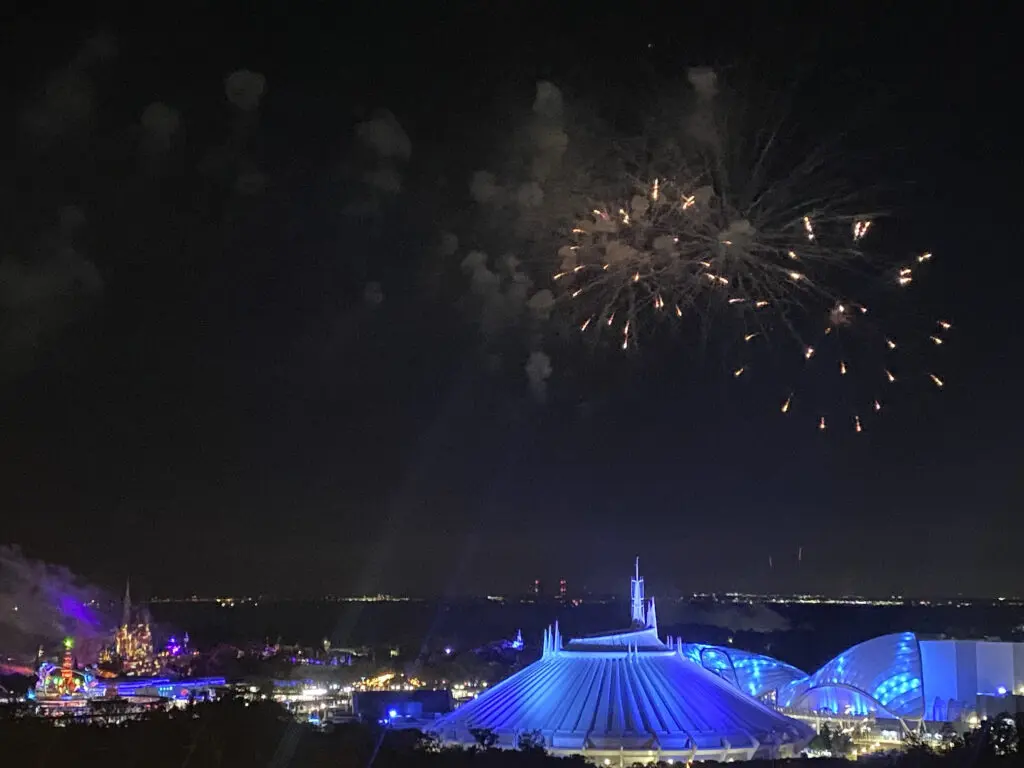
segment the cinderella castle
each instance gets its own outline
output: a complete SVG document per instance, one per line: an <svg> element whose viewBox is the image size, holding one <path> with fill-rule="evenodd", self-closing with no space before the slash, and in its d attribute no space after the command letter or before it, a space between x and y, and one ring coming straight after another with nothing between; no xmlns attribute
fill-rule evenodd
<svg viewBox="0 0 1024 768"><path fill-rule="evenodd" d="M811 728L778 712L692 660L683 642L659 639L654 599L646 600L638 563L631 583L631 624L625 629L595 635L564 639L557 622L544 633L542 658L446 716L431 729L444 743L474 745L480 732L492 733L500 747L517 748L521 737L539 740L552 755L578 754L602 765L704 760L732 760L796 756L814 735Z"/></svg>
<svg viewBox="0 0 1024 768"><path fill-rule="evenodd" d="M125 593L122 608L122 621L115 634L113 647L108 647L101 653L100 663L105 666L118 665L122 673L129 675L145 675L154 672L156 668L156 660L148 612L145 608L133 610L130 593L130 584L126 583Z"/></svg>

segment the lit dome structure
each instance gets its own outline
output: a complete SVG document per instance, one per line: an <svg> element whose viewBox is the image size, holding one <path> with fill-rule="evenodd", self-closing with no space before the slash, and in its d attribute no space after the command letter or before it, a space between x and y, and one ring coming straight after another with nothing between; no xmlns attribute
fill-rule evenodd
<svg viewBox="0 0 1024 768"><path fill-rule="evenodd" d="M876 637L854 646L832 659L811 675L783 686L778 692L777 705L797 714L826 713L917 721L948 722L1014 710L1016 705L1006 698L1024 694L1024 643L926 638L911 632L903 632Z"/></svg>
<svg viewBox="0 0 1024 768"><path fill-rule="evenodd" d="M690 660L679 642L673 647L658 639L655 604L644 600L643 583L638 570L631 589L632 624L627 630L563 641L557 623L544 634L542 658L441 719L431 730L445 743L472 745L481 732L493 733L499 747L514 748L525 733L532 739L542 736L545 747L554 754L582 754L597 761L636 762L749 759L757 755L792 756L814 736L810 727L784 716L747 695L722 678Z"/></svg>
<svg viewBox="0 0 1024 768"><path fill-rule="evenodd" d="M733 648L703 644L683 643L682 653L692 661L702 666L751 696L767 702L774 702L778 691L792 682L806 678L808 673L775 658Z"/></svg>

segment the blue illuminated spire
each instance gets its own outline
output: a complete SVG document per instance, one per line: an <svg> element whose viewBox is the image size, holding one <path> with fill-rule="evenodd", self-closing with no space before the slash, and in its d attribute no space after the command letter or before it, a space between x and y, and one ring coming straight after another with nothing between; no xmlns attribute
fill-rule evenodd
<svg viewBox="0 0 1024 768"><path fill-rule="evenodd" d="M649 607L646 618L646 628L654 630L655 636L657 633L657 622L655 604L654 598L652 597L649 603Z"/></svg>
<svg viewBox="0 0 1024 768"><path fill-rule="evenodd" d="M631 614L632 624L636 627L645 627L647 623L645 615L644 604L644 583L639 574L639 558L637 556L635 566L635 576L631 582Z"/></svg>

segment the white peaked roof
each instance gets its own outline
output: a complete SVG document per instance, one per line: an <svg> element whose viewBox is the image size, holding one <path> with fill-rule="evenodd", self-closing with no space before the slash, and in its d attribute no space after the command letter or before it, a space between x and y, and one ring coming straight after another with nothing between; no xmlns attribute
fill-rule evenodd
<svg viewBox="0 0 1024 768"><path fill-rule="evenodd" d="M685 656L681 642L672 648L658 640L654 602L643 603L643 583L638 574L633 580L631 607L633 627L622 631L564 641L557 623L544 633L542 658L440 720L432 730L446 742L473 744L472 730L485 729L496 733L500 745L512 747L523 732L541 732L547 748L562 752L641 752L645 755L715 758L752 758L757 752L783 754L800 748L814 735L809 727L784 716L752 698Z"/></svg>

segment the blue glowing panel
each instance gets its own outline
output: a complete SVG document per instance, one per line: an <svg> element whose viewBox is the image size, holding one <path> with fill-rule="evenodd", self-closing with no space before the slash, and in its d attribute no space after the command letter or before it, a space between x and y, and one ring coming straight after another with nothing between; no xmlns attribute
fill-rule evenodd
<svg viewBox="0 0 1024 768"><path fill-rule="evenodd" d="M977 695L1006 695L1007 690L1012 690L1014 686L1013 647L1012 643L994 642L978 642L976 646L977 672Z"/></svg>
<svg viewBox="0 0 1024 768"><path fill-rule="evenodd" d="M809 677L788 684L779 693L778 699L780 706L811 711L821 710L845 714L861 714L866 705L870 712L878 715L920 718L924 712L921 657L917 640L913 633L897 633L872 639L852 647L827 663Z"/></svg>
<svg viewBox="0 0 1024 768"><path fill-rule="evenodd" d="M727 647L698 644L687 644L682 647L684 656L714 673L749 695L759 698L768 693L775 692L790 682L807 677L806 673L774 658Z"/></svg>

